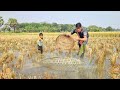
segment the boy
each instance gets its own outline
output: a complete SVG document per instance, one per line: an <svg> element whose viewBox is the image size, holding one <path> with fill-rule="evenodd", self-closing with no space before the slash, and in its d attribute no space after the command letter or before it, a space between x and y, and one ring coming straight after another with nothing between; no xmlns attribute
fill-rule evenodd
<svg viewBox="0 0 120 90"><path fill-rule="evenodd" d="M88 41L89 36L88 31L83 28L81 24L82 23L77 23L76 25L76 29L74 29L71 33L72 36L75 32L78 36L79 37L74 39L77 41L78 41L79 48L79 52L78 53L82 59L84 57L85 49L85 47Z"/></svg>
<svg viewBox="0 0 120 90"><path fill-rule="evenodd" d="M38 50L40 50L41 54L43 53L43 33L39 33L39 38L37 42Z"/></svg>

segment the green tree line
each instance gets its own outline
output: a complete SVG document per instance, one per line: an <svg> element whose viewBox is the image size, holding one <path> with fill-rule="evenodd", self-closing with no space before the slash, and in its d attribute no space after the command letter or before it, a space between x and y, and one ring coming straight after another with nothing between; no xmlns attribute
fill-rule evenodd
<svg viewBox="0 0 120 90"><path fill-rule="evenodd" d="M2 17L0 17L0 32L69 32L75 28L75 25L73 24L58 24L54 22L55 23L40 22L42 23L18 23L17 19L13 18L9 18L8 22L6 23L4 23L4 21ZM87 27L83 27L86 28L88 31L93 32L97 32L112 31L120 31L120 29L115 29L110 26L106 27L108 28L99 27L95 25L91 25Z"/></svg>

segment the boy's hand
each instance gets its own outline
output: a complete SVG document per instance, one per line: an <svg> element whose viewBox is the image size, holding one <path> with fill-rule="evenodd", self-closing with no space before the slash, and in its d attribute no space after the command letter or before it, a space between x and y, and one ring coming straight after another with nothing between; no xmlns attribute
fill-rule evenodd
<svg viewBox="0 0 120 90"><path fill-rule="evenodd" d="M80 40L79 42L82 46L82 43L85 42Z"/></svg>
<svg viewBox="0 0 120 90"><path fill-rule="evenodd" d="M65 35L68 37L70 37L70 35Z"/></svg>

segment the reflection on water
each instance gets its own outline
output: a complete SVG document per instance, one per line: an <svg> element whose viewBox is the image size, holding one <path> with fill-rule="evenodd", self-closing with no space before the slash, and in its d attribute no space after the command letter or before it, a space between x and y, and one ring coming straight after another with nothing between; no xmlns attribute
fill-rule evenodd
<svg viewBox="0 0 120 90"><path fill-rule="evenodd" d="M107 71L106 71L109 65L108 62L105 62L106 65L105 66L103 69L97 68L97 67L94 62L94 60L90 63L89 59L85 57L84 58L82 61L79 56L78 57L77 52L72 52L69 56L67 52L65 52L65 51L60 54L60 53L57 52L59 51L55 51L53 52L52 53L50 52L44 53L44 58L41 58L40 62L36 62L33 58L33 60L27 60L27 61L24 66L24 68L20 71L18 71L22 74L27 75L35 75L40 74L40 75L44 73L45 72L50 72L48 73L53 74L57 76L59 77L57 78L68 79L99 79L99 78L103 79L110 78ZM59 63L49 63L50 62L49 61L53 61L62 60L62 59L74 61L80 60L81 62L81 64L71 64L61 63L63 64ZM43 63L41 62L46 60L47 62L48 60L48 63ZM57 58L54 58L55 57Z"/></svg>

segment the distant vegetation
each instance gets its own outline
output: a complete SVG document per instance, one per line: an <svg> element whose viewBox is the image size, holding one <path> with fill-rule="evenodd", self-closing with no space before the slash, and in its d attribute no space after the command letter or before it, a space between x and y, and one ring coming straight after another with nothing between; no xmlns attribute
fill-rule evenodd
<svg viewBox="0 0 120 90"><path fill-rule="evenodd" d="M49 23L45 22L37 23L18 23L17 19L13 18L9 18L8 22L6 23L4 23L4 19L3 21L2 17L0 17L0 32L69 32L75 28L75 25L73 24L65 24ZM97 32L112 31L120 31L120 29L115 29L110 26L106 27L108 28L99 27L95 25L91 25L87 27L83 27L86 28L88 31L93 32Z"/></svg>

